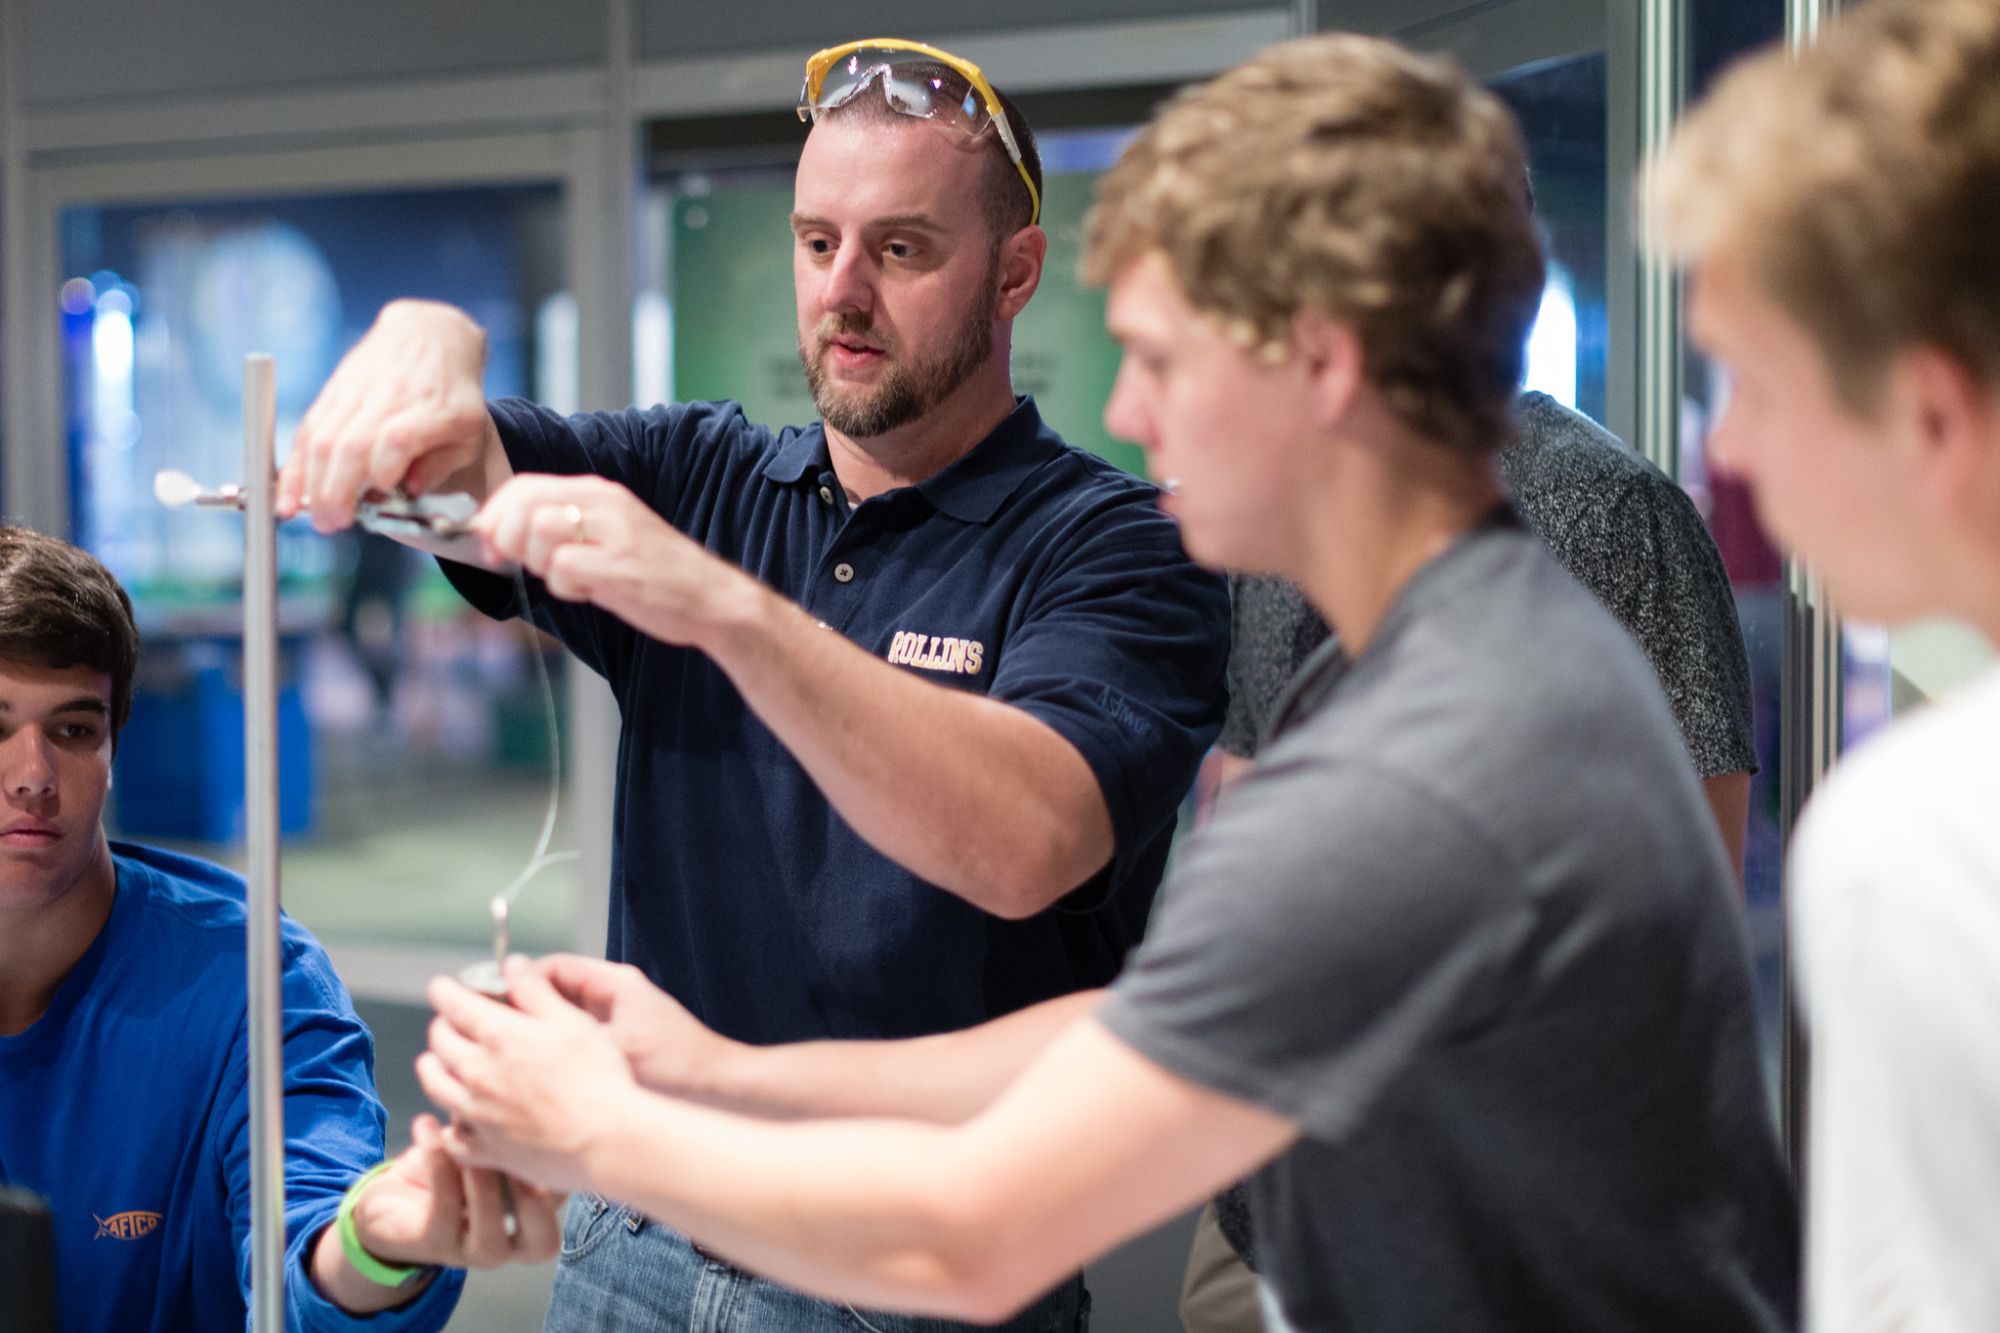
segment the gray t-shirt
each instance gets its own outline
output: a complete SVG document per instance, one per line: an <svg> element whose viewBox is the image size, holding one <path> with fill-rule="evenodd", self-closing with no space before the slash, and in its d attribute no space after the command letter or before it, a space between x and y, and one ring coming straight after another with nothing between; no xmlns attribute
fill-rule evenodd
<svg viewBox="0 0 2000 1333"><path fill-rule="evenodd" d="M1120 1039L1179 1076L1268 1107L1298 1124L1302 1137L1249 1184L1263 1267L1291 1325L1305 1333L1339 1330L1742 1330L1783 1328L1795 1310L1797 1214L1760 1081L1746 956L1731 871L1659 689L1633 642L1509 514L1459 540L1409 580L1357 661L1327 650L1299 674L1256 768L1221 794L1213 818L1184 844L1148 938L1098 1013Z"/></svg>
<svg viewBox="0 0 2000 1333"><path fill-rule="evenodd" d="M1604 604L1642 647L1662 684L1697 772L1703 777L1756 769L1748 667L1731 589L1715 544L1685 491L1595 423L1533 391L1518 401L1516 438L1500 456L1501 477L1522 515L1569 572ZM1293 585L1274 578L1240 576L1232 580L1233 645L1229 668L1230 703L1219 745L1234 754L1253 757L1283 686L1330 631Z"/></svg>

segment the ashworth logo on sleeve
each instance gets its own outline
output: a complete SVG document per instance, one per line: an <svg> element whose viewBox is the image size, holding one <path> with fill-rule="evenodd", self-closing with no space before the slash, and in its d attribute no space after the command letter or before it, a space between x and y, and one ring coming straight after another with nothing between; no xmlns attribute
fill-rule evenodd
<svg viewBox="0 0 2000 1333"><path fill-rule="evenodd" d="M986 646L980 641L899 630L893 637L886 658L888 663L956 674L975 675L982 669Z"/></svg>
<svg viewBox="0 0 2000 1333"><path fill-rule="evenodd" d="M105 1218L92 1215L98 1229L93 1239L111 1238L123 1241L136 1240L150 1233L160 1224L163 1214L153 1211L134 1210L117 1213Z"/></svg>

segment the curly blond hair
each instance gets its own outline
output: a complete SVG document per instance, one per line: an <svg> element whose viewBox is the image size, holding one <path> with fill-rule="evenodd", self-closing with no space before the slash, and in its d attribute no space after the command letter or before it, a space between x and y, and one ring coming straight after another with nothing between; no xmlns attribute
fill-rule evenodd
<svg viewBox="0 0 2000 1333"><path fill-rule="evenodd" d="M2000 4L1993 0L1873 0L1842 15L1802 54L1772 49L1737 65L1685 120L1650 173L1645 193L1651 243L1687 263L1726 254L1815 341L1846 407L1861 413L1873 408L1886 365L1898 350L1918 344L1939 345L1987 383L2000 385Z"/></svg>
<svg viewBox="0 0 2000 1333"><path fill-rule="evenodd" d="M1434 441L1470 452L1492 451L1505 441L1544 275L1519 132L1508 110L1448 62L1418 56L1384 41L1331 34L1288 42L1168 102L1102 180L1086 228L1085 278L1105 284L1148 251L1162 253L1191 305L1220 321L1244 346L1281 354L1298 313L1312 311L1353 326L1361 342L1366 376L1398 418Z"/></svg>

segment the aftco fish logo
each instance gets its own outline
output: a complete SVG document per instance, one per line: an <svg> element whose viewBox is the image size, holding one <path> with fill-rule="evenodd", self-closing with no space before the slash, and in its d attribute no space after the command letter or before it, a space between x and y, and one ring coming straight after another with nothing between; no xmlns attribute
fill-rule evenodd
<svg viewBox="0 0 2000 1333"><path fill-rule="evenodd" d="M161 1222L163 1216L160 1212L134 1210L117 1213L107 1218L92 1215L98 1226L94 1240L108 1237L124 1241L136 1240L152 1232Z"/></svg>

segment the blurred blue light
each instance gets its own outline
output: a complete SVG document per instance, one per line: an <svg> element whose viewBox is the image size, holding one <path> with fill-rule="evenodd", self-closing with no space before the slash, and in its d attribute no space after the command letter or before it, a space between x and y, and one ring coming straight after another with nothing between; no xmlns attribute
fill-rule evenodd
<svg viewBox="0 0 2000 1333"><path fill-rule="evenodd" d="M96 292L92 283L86 278L73 278L63 282L59 295L60 309L66 314L74 316L83 314L93 308L96 298Z"/></svg>

